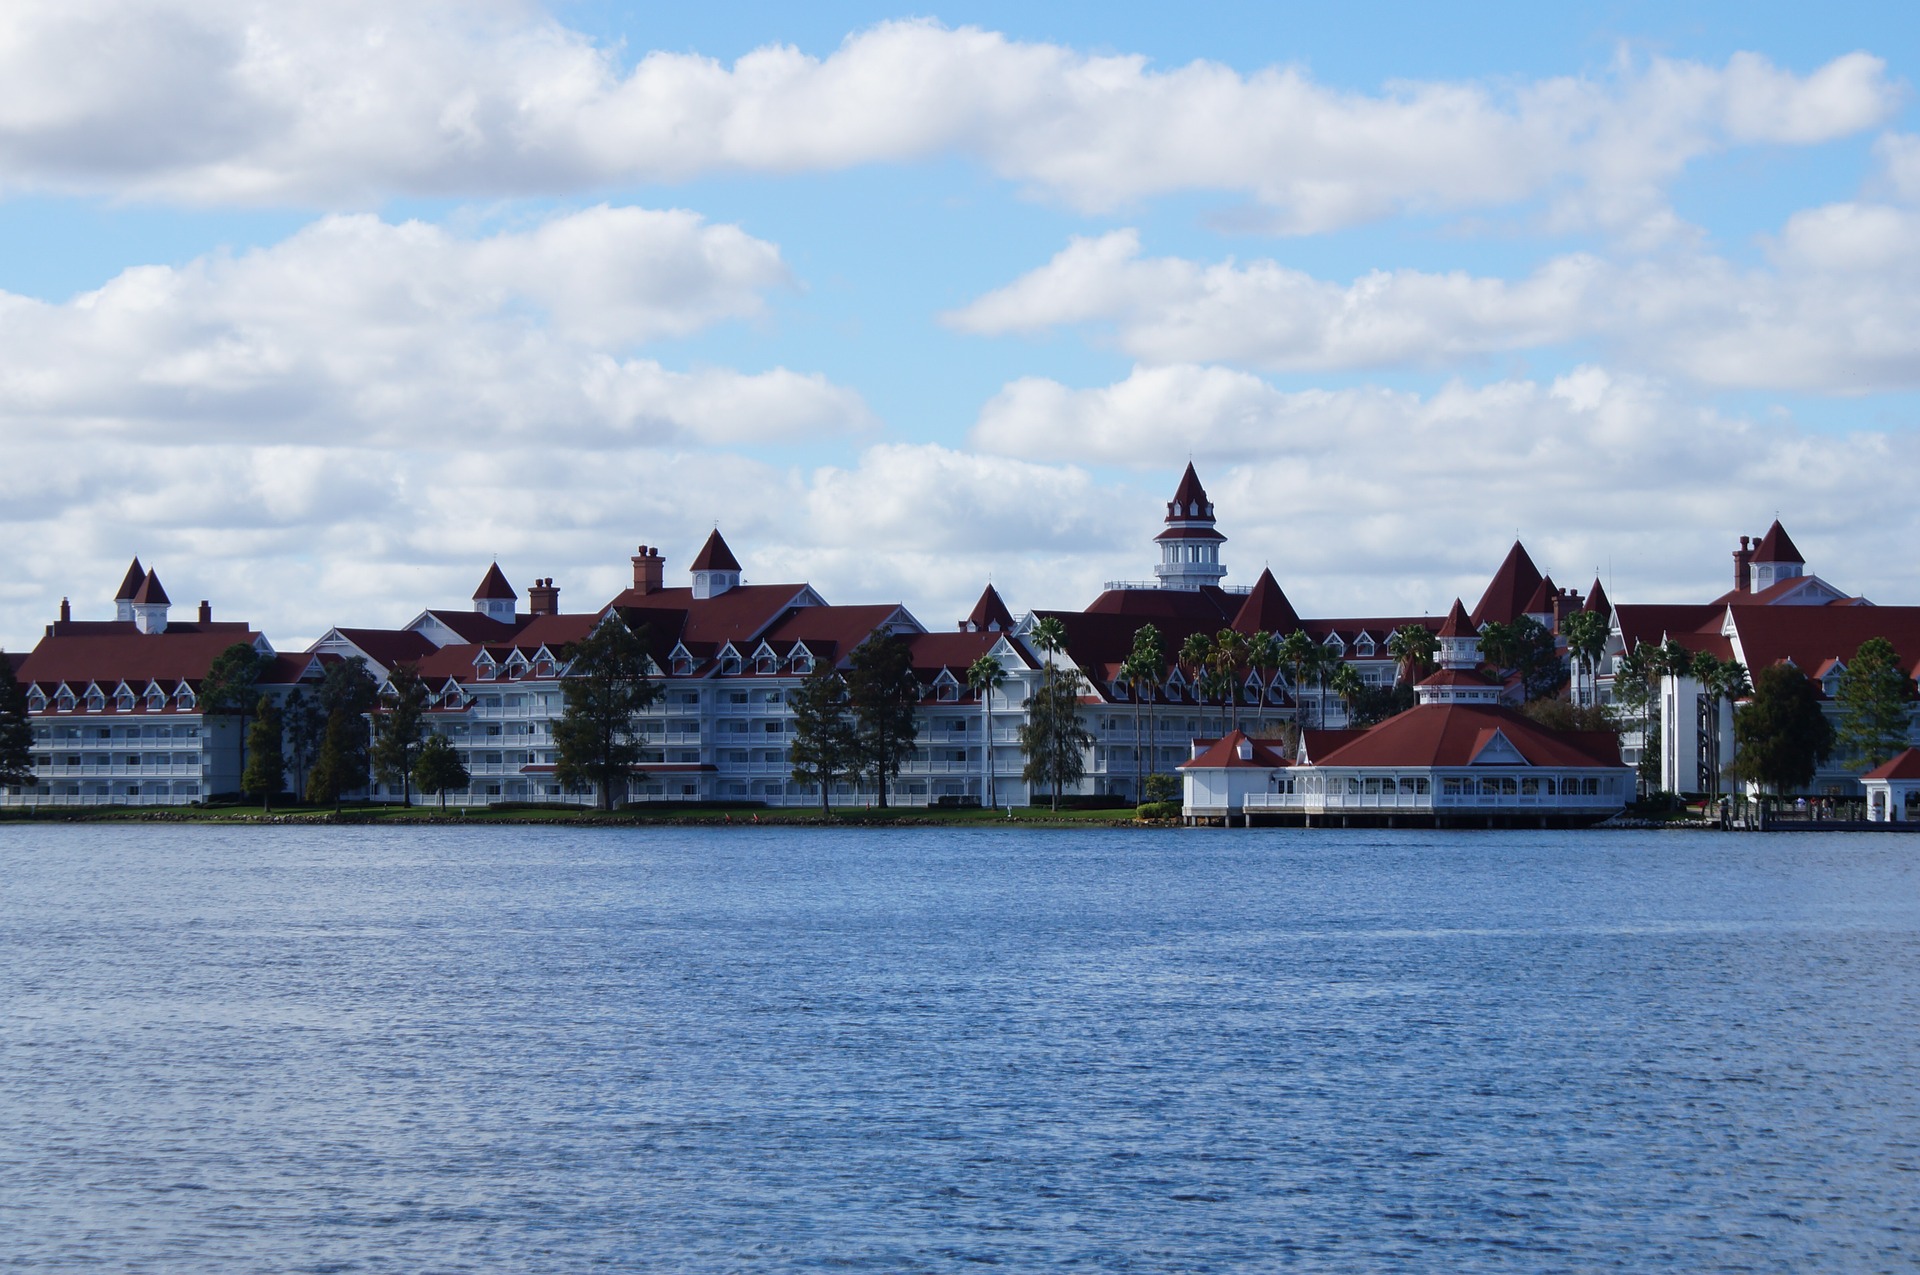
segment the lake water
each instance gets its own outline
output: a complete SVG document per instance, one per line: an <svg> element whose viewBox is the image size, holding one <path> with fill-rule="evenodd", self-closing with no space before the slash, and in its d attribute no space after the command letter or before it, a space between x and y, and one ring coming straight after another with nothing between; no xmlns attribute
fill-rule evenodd
<svg viewBox="0 0 1920 1275"><path fill-rule="evenodd" d="M1920 1261L1920 836L1585 833L666 830L184 828L0 828L0 1269L155 1271L891 1271L1511 1270L1891 1270Z"/></svg>

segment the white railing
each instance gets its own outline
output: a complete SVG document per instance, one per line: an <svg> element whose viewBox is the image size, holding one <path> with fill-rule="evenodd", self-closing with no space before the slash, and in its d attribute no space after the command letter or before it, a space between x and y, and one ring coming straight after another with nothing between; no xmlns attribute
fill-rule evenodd
<svg viewBox="0 0 1920 1275"><path fill-rule="evenodd" d="M204 771L200 760L189 763L156 763L135 765L117 764L58 764L36 767L34 772L43 779L114 778L138 779L183 778L199 778Z"/></svg>
<svg viewBox="0 0 1920 1275"><path fill-rule="evenodd" d="M1360 793L1337 792L1331 793L1248 793L1243 804L1246 809L1302 812L1312 814L1334 811L1430 811L1462 809L1477 810L1589 810L1617 808L1620 804L1616 796L1599 794L1508 794Z"/></svg>

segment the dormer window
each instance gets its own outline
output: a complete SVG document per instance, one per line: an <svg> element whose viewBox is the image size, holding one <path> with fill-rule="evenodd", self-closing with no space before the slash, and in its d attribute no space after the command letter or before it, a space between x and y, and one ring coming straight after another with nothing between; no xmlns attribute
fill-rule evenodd
<svg viewBox="0 0 1920 1275"><path fill-rule="evenodd" d="M131 690L122 688L116 695L116 711L129 712L134 710L136 698Z"/></svg>
<svg viewBox="0 0 1920 1275"><path fill-rule="evenodd" d="M190 688L184 684L177 689L174 699L175 708L181 710L192 710L196 704L196 698Z"/></svg>
<svg viewBox="0 0 1920 1275"><path fill-rule="evenodd" d="M69 690L62 688L56 693L56 711L64 713L73 711L75 704L75 698Z"/></svg>
<svg viewBox="0 0 1920 1275"><path fill-rule="evenodd" d="M544 678L553 676L554 670L554 662L548 658L542 658L533 664L533 672L535 676Z"/></svg>
<svg viewBox="0 0 1920 1275"><path fill-rule="evenodd" d="M1373 656L1375 649L1375 644L1369 636L1362 635L1355 644L1354 649L1356 655L1363 658Z"/></svg>
<svg viewBox="0 0 1920 1275"><path fill-rule="evenodd" d="M159 687L153 687L148 691L146 699L146 707L148 711L155 712L162 711L166 705L166 695Z"/></svg>
<svg viewBox="0 0 1920 1275"><path fill-rule="evenodd" d="M778 662L776 658L769 653L764 653L756 660L756 672L763 675L770 675L777 672Z"/></svg>
<svg viewBox="0 0 1920 1275"><path fill-rule="evenodd" d="M812 656L802 653L794 656L792 663L794 671L803 675L811 673L813 666Z"/></svg>
<svg viewBox="0 0 1920 1275"><path fill-rule="evenodd" d="M29 711L37 713L44 712L46 708L46 697L38 688L34 688L28 695L28 703Z"/></svg>

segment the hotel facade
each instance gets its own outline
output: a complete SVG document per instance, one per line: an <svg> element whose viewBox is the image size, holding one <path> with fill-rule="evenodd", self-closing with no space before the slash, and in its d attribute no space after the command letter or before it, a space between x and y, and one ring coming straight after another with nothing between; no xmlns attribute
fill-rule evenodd
<svg viewBox="0 0 1920 1275"><path fill-rule="evenodd" d="M448 803L581 802L593 794L561 789L554 741L570 647L611 614L647 636L661 696L641 717L646 747L622 800L818 805L820 792L792 776L793 692L821 662L840 668L871 634L891 634L906 642L921 691L918 740L888 795L896 804L1030 804L1019 732L1048 665L1035 626L1052 619L1066 638L1055 665L1082 678L1081 719L1092 738L1077 794L1138 800L1145 775L1194 773L1188 763L1235 731L1251 746L1300 733L1288 767L1347 759L1359 770L1265 777L1262 800L1275 810L1343 799L1350 778L1359 797L1419 798L1417 778L1439 783L1431 798L1464 795L1441 774L1415 775L1458 751L1458 731L1428 738L1399 717L1355 733L1325 677L1294 685L1286 668L1237 672L1231 707L1202 694L1196 673L1173 658L1190 634L1303 632L1368 688L1390 688L1400 670L1387 645L1396 628L1422 625L1442 641L1455 687L1421 685L1418 713L1475 700L1510 709L1520 688L1487 679L1475 648L1468 668L1461 644L1488 623L1530 617L1556 634L1575 610L1601 611L1611 632L1598 676L1564 688L1574 699L1609 703L1619 661L1635 643L1673 640L1757 667L1782 658L1801 664L1831 696L1839 672L1866 636L1888 636L1911 665L1920 653L1920 608L1876 607L1811 575L1782 527L1741 543L1733 591L1695 607L1611 605L1597 580L1585 596L1556 586L1516 541L1474 606L1440 616L1301 617L1269 570L1249 586L1231 587L1214 507L1189 464L1154 540L1153 580L1112 582L1083 609L1013 611L989 584L966 618L932 629L899 603L836 605L807 583L752 584L717 529L674 580L662 549L643 545L631 558L631 586L583 611L563 611L555 581L541 577L522 593L492 564L466 607L427 607L400 628L333 627L302 653L282 653L247 623L215 620L205 601L192 620L177 620L157 574L134 561L115 595L113 620L73 620L68 602L31 652L12 657L33 722L35 783L0 793L5 805L186 804L239 789L240 750L236 718L202 712L197 697L214 657L245 641L265 661L260 690L276 700L317 689L329 663L358 657L378 682L410 664L428 684L430 729L450 739L473 780ZM1709 721L1699 686L1679 677L1662 686L1657 719L1665 788L1701 792L1702 733L1718 730L1731 757L1731 705ZM1144 624L1157 629L1170 661L1158 685L1135 688L1122 669ZM1622 775L1644 743L1629 729L1616 751L1585 754L1604 774L1613 809L1633 795ZM968 683L968 669L984 655L1000 666L1002 683L983 701ZM1474 798L1545 796L1518 771ZM878 795L865 783L837 785L835 804L866 804ZM1834 762L1819 783L1858 792L1858 776ZM1526 766L1525 728L1508 725L1501 738ZM397 796L371 783L368 796Z"/></svg>

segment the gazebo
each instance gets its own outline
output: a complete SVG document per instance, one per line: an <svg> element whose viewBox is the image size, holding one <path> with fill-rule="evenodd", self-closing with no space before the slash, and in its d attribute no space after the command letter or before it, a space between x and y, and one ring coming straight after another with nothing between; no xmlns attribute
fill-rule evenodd
<svg viewBox="0 0 1920 1275"><path fill-rule="evenodd" d="M1906 820L1908 803L1915 800L1915 794L1920 794L1920 749L1910 747L1861 777L1867 796L1867 816L1871 822L1897 822Z"/></svg>

